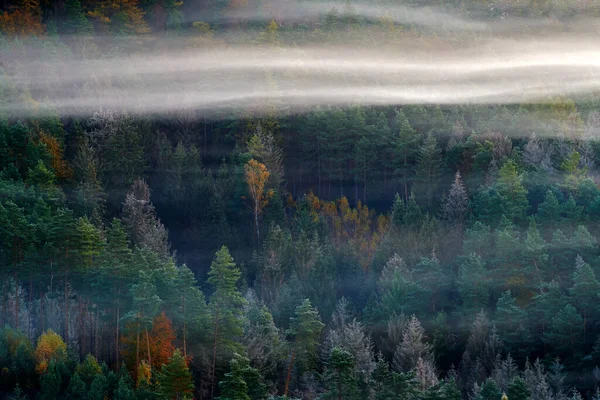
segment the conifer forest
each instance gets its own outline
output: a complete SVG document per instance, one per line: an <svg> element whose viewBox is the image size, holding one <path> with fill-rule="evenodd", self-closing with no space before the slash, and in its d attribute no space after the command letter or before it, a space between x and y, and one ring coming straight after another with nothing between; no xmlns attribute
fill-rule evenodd
<svg viewBox="0 0 600 400"><path fill-rule="evenodd" d="M0 0L0 399L25 400L567 400L600 399L600 3L587 0Z"/></svg>

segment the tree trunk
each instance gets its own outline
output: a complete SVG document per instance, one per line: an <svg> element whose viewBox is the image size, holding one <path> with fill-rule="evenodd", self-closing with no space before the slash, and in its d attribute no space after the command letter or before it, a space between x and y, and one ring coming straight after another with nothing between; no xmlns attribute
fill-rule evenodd
<svg viewBox="0 0 600 400"><path fill-rule="evenodd" d="M94 337L94 352L97 359L98 359L99 355L99 349L98 351L99 343L99 307L97 307L96 310L95 332Z"/></svg>
<svg viewBox="0 0 600 400"><path fill-rule="evenodd" d="M254 214L255 224L257 239L257 247L260 247L260 235L259 231L258 212L259 214L258 206L258 202L255 207Z"/></svg>
<svg viewBox="0 0 600 400"><path fill-rule="evenodd" d="M68 269L69 268L65 267L64 278L64 303L65 301L64 307L65 307L64 311L65 315L64 326L64 340L67 344L68 346L69 334L69 326L68 293Z"/></svg>
<svg viewBox="0 0 600 400"><path fill-rule="evenodd" d="M187 361L187 356L186 335L186 298L185 293L184 291L183 298L183 347L184 357Z"/></svg>
<svg viewBox="0 0 600 400"><path fill-rule="evenodd" d="M15 315L15 329L18 330L19 328L19 290L18 292L19 287L18 282L18 274L16 270L15 269L14 274L15 294L15 305L14 309Z"/></svg>
<svg viewBox="0 0 600 400"><path fill-rule="evenodd" d="M115 359L117 370L119 369L119 344L120 314L120 305L118 300L117 298L116 318L115 339L116 343L115 344Z"/></svg>
<svg viewBox="0 0 600 400"><path fill-rule="evenodd" d="M291 375L293 367L293 363L295 358L295 350L292 350L292 352L290 362L288 368L283 397L287 397L288 392L289 388L289 384L291 379Z"/></svg>
<svg viewBox="0 0 600 400"><path fill-rule="evenodd" d="M219 318L220 305L221 304L217 303L216 315L215 320L214 338L213 351L212 369L211 386L211 399L213 399L214 395L214 386L215 376L216 364L217 342L217 338Z"/></svg>
<svg viewBox="0 0 600 400"><path fill-rule="evenodd" d="M5 324L6 304L6 296L4 295L6 288L6 281L4 281L2 285L2 298L1 317L1 325L3 328Z"/></svg>
<svg viewBox="0 0 600 400"><path fill-rule="evenodd" d="M146 339L148 358L148 363L150 367L152 366L150 350L150 346L148 330L146 326L145 328Z"/></svg>
<svg viewBox="0 0 600 400"><path fill-rule="evenodd" d="M136 339L136 369L139 365L140 363L139 350L140 336L140 332L138 329ZM137 374L137 371L136 372Z"/></svg>

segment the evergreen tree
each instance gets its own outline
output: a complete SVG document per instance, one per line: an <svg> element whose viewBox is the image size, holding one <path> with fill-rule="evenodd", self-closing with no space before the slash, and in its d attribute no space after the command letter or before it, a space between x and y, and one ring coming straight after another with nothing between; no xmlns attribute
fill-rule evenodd
<svg viewBox="0 0 600 400"><path fill-rule="evenodd" d="M402 111L397 111L393 123L394 131L398 132L396 139L394 140L395 148L394 158L396 161L396 171L401 177L400 182L404 187L404 200L408 202L409 194L409 186L411 182L411 177L414 172L413 161L418 148L417 145L420 139L420 135L412 128L408 120Z"/></svg>
<svg viewBox="0 0 600 400"><path fill-rule="evenodd" d="M486 309L489 301L489 289L487 281L487 273L485 269L485 262L476 253L471 253L459 267L458 272L458 281L457 279L458 290L462 300L462 310L469 314L474 314L478 312L482 309Z"/></svg>
<svg viewBox="0 0 600 400"><path fill-rule="evenodd" d="M556 229L560 221L561 206L556 196L552 190L547 190L545 197L544 202L538 206L538 213L541 223L545 226L552 230Z"/></svg>
<svg viewBox="0 0 600 400"><path fill-rule="evenodd" d="M467 193L459 171L457 170L454 181L447 196L442 205L442 212L443 218L453 224L461 224L465 219L468 209L469 202Z"/></svg>
<svg viewBox="0 0 600 400"><path fill-rule="evenodd" d="M582 264L577 266L578 267L573 274L573 285L571 289L571 295L574 299L578 309L580 310L583 315L583 323L584 345L588 328L588 323L592 321L592 327L598 316L598 308L597 304L598 298L598 293L600 293L600 283L597 279L590 265L581 260Z"/></svg>
<svg viewBox="0 0 600 400"><path fill-rule="evenodd" d="M502 398L502 393L496 382L492 378L487 378L481 387L476 389L476 393L473 398L477 400L498 400Z"/></svg>
<svg viewBox="0 0 600 400"><path fill-rule="evenodd" d="M360 392L354 370L354 359L351 354L338 347L334 347L331 352L324 374L323 379L326 389L325 393L319 399L363 399L364 394Z"/></svg>
<svg viewBox="0 0 600 400"><path fill-rule="evenodd" d="M65 10L65 19L61 24L60 34L68 35L88 35L92 33L92 26L83 12L81 4L79 0L68 0L64 6Z"/></svg>
<svg viewBox="0 0 600 400"><path fill-rule="evenodd" d="M115 400L136 400L136 396L135 392L131 386L127 382L122 376L119 380L118 385L113 398Z"/></svg>
<svg viewBox="0 0 600 400"><path fill-rule="evenodd" d="M527 330L526 317L526 313L516 303L515 299L513 298L510 289L502 294L497 303L496 308L496 325L502 338L509 348L514 354L520 352L518 347L527 342L529 334Z"/></svg>
<svg viewBox="0 0 600 400"><path fill-rule="evenodd" d="M214 291L210 298L209 306L213 322L213 327L212 384L214 388L217 360L217 351L220 350L228 354L239 347L235 340L243 335L242 322L243 308L245 301L237 287L241 274L236 265L227 248L224 245L216 254L209 271L208 276L208 282L213 286Z"/></svg>
<svg viewBox="0 0 600 400"><path fill-rule="evenodd" d="M500 168L498 180L496 184L496 189L501 199L504 214L514 219L521 220L524 216L529 206L527 198L528 190L521 184L522 178L518 173L516 164L511 160L509 160Z"/></svg>
<svg viewBox="0 0 600 400"><path fill-rule="evenodd" d="M256 400L265 399L267 395L266 387L258 370L250 366L249 359L234 352L234 356L230 362L230 372L226 373L224 379L219 384L221 392L219 399L224 400Z"/></svg>
<svg viewBox="0 0 600 400"><path fill-rule="evenodd" d="M508 388L507 395L508 399L529 400L530 398L530 392L524 380L519 377L515 377L510 383Z"/></svg>
<svg viewBox="0 0 600 400"><path fill-rule="evenodd" d="M439 177L441 173L442 162L441 151L438 147L436 137L429 133L421 146L420 146L415 167L416 171L416 175L419 183L420 192L423 193L428 205L431 206L439 183Z"/></svg>
<svg viewBox="0 0 600 400"><path fill-rule="evenodd" d="M158 374L157 379L161 393L165 398L178 400L191 399L194 389L192 377L185 360L179 350L175 350L173 354L169 359L167 363L163 365L160 373Z"/></svg>
<svg viewBox="0 0 600 400"><path fill-rule="evenodd" d="M394 369L399 372L409 372L417 367L419 360L426 360L430 361L432 358L432 347L426 341L425 331L418 319L413 315L409 321L402 336L402 341L395 350L393 363Z"/></svg>
<svg viewBox="0 0 600 400"><path fill-rule="evenodd" d="M292 348L285 385L284 396L287 396L293 366L297 364L297 370L304 372L312 370L316 366L317 356L318 338L324 326L320 318L318 311L314 308L309 300L305 299L302 304L296 307L295 315L290 318L290 327L286 333L291 337L293 341Z"/></svg>
<svg viewBox="0 0 600 400"><path fill-rule="evenodd" d="M583 339L583 319L577 311L571 304L566 304L552 319L552 323L544 338L546 342L553 346L557 353L564 356L570 355L573 356L580 354L581 346Z"/></svg>

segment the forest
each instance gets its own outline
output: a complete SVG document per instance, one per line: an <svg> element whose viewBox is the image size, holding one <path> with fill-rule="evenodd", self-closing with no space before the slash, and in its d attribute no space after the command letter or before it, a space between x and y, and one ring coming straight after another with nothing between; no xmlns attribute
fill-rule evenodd
<svg viewBox="0 0 600 400"><path fill-rule="evenodd" d="M536 101L382 102L327 98L287 104L284 98L254 98L246 103L180 107L173 97L197 76L185 79L187 64L160 76L152 70L110 68L113 61L169 53L174 49L211 56L240 44L257 50L299 48L310 41L339 46L378 46L386 51L401 50L407 41L430 50L496 34L478 30L475 21L459 32L447 15L499 25L509 19L551 21L552 30L568 33L576 16L598 17L600 7L592 1L379 1L367 6L388 10L383 18L365 11L365 3L249 0L2 0L0 8L0 399L140 400L144 399L297 400L572 400L600 398L600 98L596 92L546 94ZM254 74L255 86L284 88L284 82L303 73L275 69ZM397 6L425 11L421 14L392 15ZM515 27L509 35L528 38L534 30ZM169 96L141 97L158 87L169 89Z"/></svg>

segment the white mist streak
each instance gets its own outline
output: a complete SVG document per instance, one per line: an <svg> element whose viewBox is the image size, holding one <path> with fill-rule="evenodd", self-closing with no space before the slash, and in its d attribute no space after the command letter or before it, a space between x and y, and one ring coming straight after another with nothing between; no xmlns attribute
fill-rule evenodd
<svg viewBox="0 0 600 400"><path fill-rule="evenodd" d="M26 85L39 98L48 98L61 114L86 115L105 107L135 113L167 113L184 109L217 112L238 113L243 111L279 113L297 112L319 105L376 104L432 104L513 103L545 100L552 96L584 94L600 89L600 41L591 35L578 37L559 37L535 41L523 39L495 40L467 49L441 49L424 51L407 46L398 51L365 49L341 50L330 48L259 48L237 47L206 51L188 51L176 50L159 54L147 53L130 57L88 61L64 60L53 62L35 59L33 49L31 59L14 73L13 82ZM18 99L4 99L4 105L13 113L29 113L32 108Z"/></svg>

